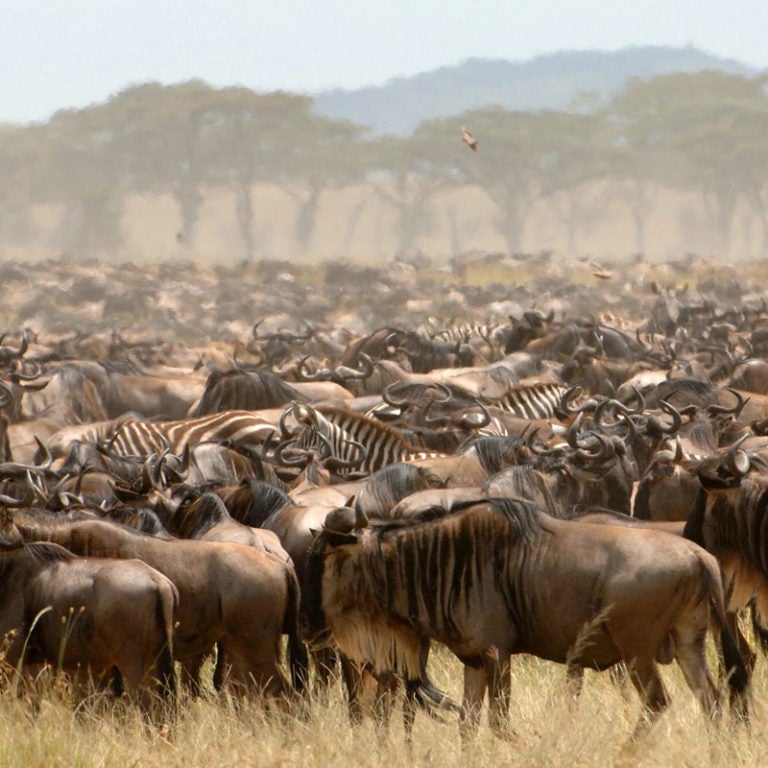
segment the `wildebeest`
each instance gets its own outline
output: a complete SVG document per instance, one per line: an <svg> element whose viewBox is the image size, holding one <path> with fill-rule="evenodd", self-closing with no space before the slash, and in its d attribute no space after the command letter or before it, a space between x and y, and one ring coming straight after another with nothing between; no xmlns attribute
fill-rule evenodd
<svg viewBox="0 0 768 768"><path fill-rule="evenodd" d="M728 611L732 624L736 629L736 614L750 603L754 605L758 627L764 631L768 618L768 530L766 524L768 509L768 478L764 473L749 472L750 462L748 455L737 449L728 453L714 474L705 464L698 469L702 485L692 512L685 525L684 535L702 546L714 555L720 563L728 597ZM744 653L753 664L755 657L742 636L737 633ZM721 464L727 464L729 458L735 465L732 472L725 469Z"/></svg>
<svg viewBox="0 0 768 768"><path fill-rule="evenodd" d="M178 605L178 591L169 579L143 562L133 559L119 560L77 557L67 550L53 543L16 543L0 549L0 637L5 638L4 661L11 665L37 666L48 664L72 674L80 686L90 677L97 681L106 678L110 681L115 670L119 676L119 684L130 694L139 696L143 706L150 706L152 689L158 686L164 697L175 692L172 632Z"/></svg>
<svg viewBox="0 0 768 768"><path fill-rule="evenodd" d="M300 619L301 635L313 646L332 639L354 661L371 664L377 672L395 671L412 680L420 675L418 652L425 637L444 643L464 664L463 730L475 730L485 689L489 688L490 722L495 732L502 732L507 718L511 654L524 652L579 668L607 669L623 660L629 664L631 678L643 702L646 719L639 722L636 733L667 707L667 697L656 663L672 649L687 682L708 715L717 712L718 694L705 661L705 641L710 618L720 626L731 694L743 706L749 675L725 622L722 587L717 561L701 548L667 533L555 520L521 500L491 499L478 503L467 501L453 509L438 508L428 511L423 518L371 528L362 514L340 509L330 514L310 553L303 585Z"/></svg>
<svg viewBox="0 0 768 768"><path fill-rule="evenodd" d="M217 641L224 648L230 665L230 681L237 690L259 690L271 697L281 697L291 692L280 665L280 635L288 634L290 643L296 644L296 613L298 605L298 584L294 570L289 564L265 552L242 544L159 539L117 524L99 520L60 521L54 516L16 510L13 515L14 527L25 541L45 540L60 544L76 554L89 557L137 558L156 568L173 582L179 593L179 611L174 636L175 656L182 661L190 684L195 685L200 662ZM294 679L298 685L306 678L304 670L292 669Z"/></svg>

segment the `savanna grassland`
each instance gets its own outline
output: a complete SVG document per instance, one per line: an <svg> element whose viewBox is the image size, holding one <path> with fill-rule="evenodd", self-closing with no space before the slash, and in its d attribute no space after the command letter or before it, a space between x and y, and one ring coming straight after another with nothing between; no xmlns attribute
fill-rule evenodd
<svg viewBox="0 0 768 768"><path fill-rule="evenodd" d="M717 723L708 722L674 664L661 670L672 704L647 736L632 744L627 744L640 713L639 696L630 688L621 688L609 674L587 673L583 694L575 703L566 691L564 667L523 656L513 659L509 741L492 736L484 719L476 740L461 744L455 715L444 715L438 720L418 714L411 752L405 747L399 705L387 733L377 732L369 716L360 727L351 727L339 682L323 697L312 699L303 717L265 711L257 702L243 703L209 691L197 700L182 699L169 726L150 725L130 704L93 699L74 709L64 689L47 690L38 698L16 694L7 686L0 691L0 767L95 767L189 768L241 766L342 766L349 768L405 765L468 768L494 766L714 766L763 766L768 749L768 660L760 655L755 669L751 725L735 723L726 711ZM611 324L626 319L631 333L641 317L625 318L628 298L653 297L648 287L655 280L662 286L728 288L741 298L764 295L767 274L761 261L733 265L690 258L673 265L642 262L603 263L611 275L601 281L588 261L553 257L541 261L468 262L461 277L432 265L426 275L393 269L387 275L387 290L397 283L410 288L419 279L432 286L432 299L447 298L460 282L487 287L492 298L507 299L524 309L534 305L545 311L580 296L590 311L611 313ZM46 331L41 301L61 302L44 283L72 265L58 263L38 271L40 287L27 284L13 291L2 309L4 327ZM213 344L224 327L247 338L254 321L265 313L256 289L271 297L278 312L281 294L255 274L233 271L233 278L250 296L247 315L233 299L238 322L222 314L209 328L201 323L198 329ZM138 331L144 321L170 335L167 317L132 306L121 316L106 317L103 302L83 309L78 323L85 322L86 309L98 316L96 326ZM432 678L457 701L461 698L461 665L447 652L436 648L429 663ZM196 285L209 278L210 263L191 273L186 265L171 279L149 274L146 283ZM214 316L212 292L207 296L184 301L193 321L198 311ZM390 320L437 311L431 306L419 311L404 301ZM348 291L343 295L372 301L374 284ZM40 296L31 309L19 299L39 288ZM165 296L158 287L150 303L153 312ZM474 307L477 318L488 318L489 304ZM309 281L322 293L321 270ZM108 301L116 283L109 279L103 291ZM553 277L561 280L548 288L534 289ZM338 304L331 309L357 311L357 307ZM716 670L714 650L710 647L711 669ZM306 285L307 270L295 284ZM19 269L19 287L28 274ZM58 326L50 325L50 333L63 333ZM448 310L438 304L437 309L446 318ZM274 285L293 285L283 279ZM180 309L174 318L186 319Z"/></svg>
<svg viewBox="0 0 768 768"><path fill-rule="evenodd" d="M608 674L588 673L582 697L575 703L565 691L564 667L527 657L513 659L510 719L514 733L507 742L492 736L484 720L476 740L462 745L454 716L443 716L441 721L418 714L411 753L405 746L398 704L388 733L377 733L369 717L361 727L351 727L338 683L323 699L313 699L306 717L290 717L266 711L256 703L243 704L211 694L181 704L172 727L149 726L129 704L104 706L104 701L86 702L74 713L63 691L45 693L37 709L32 707L28 698L4 694L0 700L0 765L12 767L102 767L191 768L206 766L341 766L360 768L409 765L471 768L490 765L519 766L735 766L763 766L768 742L768 669L765 658L759 659L754 682L753 711L750 727L734 723L727 714L713 725L703 715L675 666L663 668L663 677L673 703L647 736L634 743L628 742L639 713L639 701L633 689L620 687ZM430 667L436 682L460 699L461 666L445 651L434 652Z"/></svg>

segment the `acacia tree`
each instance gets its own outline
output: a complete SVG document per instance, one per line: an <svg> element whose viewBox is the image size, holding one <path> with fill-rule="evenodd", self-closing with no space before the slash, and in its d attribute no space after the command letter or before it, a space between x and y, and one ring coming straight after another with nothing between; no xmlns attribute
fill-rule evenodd
<svg viewBox="0 0 768 768"><path fill-rule="evenodd" d="M30 205L35 196L35 183L41 176L39 169L44 144L42 128L38 126L21 127L9 125L0 125L0 177L4 181L0 186L0 244L27 237L31 229L29 212Z"/></svg>
<svg viewBox="0 0 768 768"><path fill-rule="evenodd" d="M439 148L430 122L418 127L412 136L406 138L393 136L380 137L370 142L368 148L369 185L373 188L377 196L394 209L396 214L396 254L404 254L412 250L418 238L430 230L434 223L431 204L435 196L450 186L450 176L447 171L445 154Z"/></svg>
<svg viewBox="0 0 768 768"><path fill-rule="evenodd" d="M106 104L75 111L69 110L57 112L43 129L44 147L38 168L44 172L37 178L45 181L36 185L36 199L45 202L60 202L64 205L59 236L64 248L82 254L109 253L122 243L121 223L125 195L128 158L117 150L125 126L115 110Z"/></svg>
<svg viewBox="0 0 768 768"><path fill-rule="evenodd" d="M570 253L577 253L579 232L588 229L605 209L608 199L606 189L595 182L605 179L610 156L606 125L599 113L581 113L552 111L542 113L541 133L542 153L539 164L539 183L542 196L548 198L552 207L563 221L567 234L567 246Z"/></svg>
<svg viewBox="0 0 768 768"><path fill-rule="evenodd" d="M309 97L281 92L257 93L245 88L228 88L220 90L215 104L211 107L210 116L216 125L213 172L217 182L231 188L235 194L237 221L247 257L252 259L260 245L257 229L257 202L254 196L254 187L260 183L270 183L282 188L299 201L295 231L297 242L306 247L312 237L321 192L330 185L350 178L355 174L354 145L362 129L348 122L316 117L311 113L312 101Z"/></svg>
<svg viewBox="0 0 768 768"><path fill-rule="evenodd" d="M205 187L211 183L211 142L218 129L212 111L219 93L200 80L170 86L149 83L124 90L111 100L108 105L120 119L123 129L113 149L131 159L125 178L133 190L141 193L154 192L169 192L178 206L180 219L177 240L188 249L193 249L196 228L199 222Z"/></svg>
<svg viewBox="0 0 768 768"><path fill-rule="evenodd" d="M613 100L609 111L618 130L617 137L622 159L620 167L636 188L635 217L642 243L645 230L639 227L641 217L648 211L648 189L656 182L681 189L700 191L717 234L720 253L727 255L730 249L732 223L738 200L749 195L748 170L761 164L766 126L766 100L759 80L718 72L703 72L695 74L677 74L660 76L648 81L635 80Z"/></svg>
<svg viewBox="0 0 768 768"><path fill-rule="evenodd" d="M497 215L493 222L496 230L504 239L508 253L519 253L526 220L532 206L548 189L545 179L548 169L558 162L554 147L559 123L550 112L533 112L509 111L498 106L466 112L449 120L431 121L420 126L419 131L429 131L433 141L443 148L443 173L454 182L478 185L496 205ZM479 142L477 152L470 151L459 139L461 126L467 126Z"/></svg>

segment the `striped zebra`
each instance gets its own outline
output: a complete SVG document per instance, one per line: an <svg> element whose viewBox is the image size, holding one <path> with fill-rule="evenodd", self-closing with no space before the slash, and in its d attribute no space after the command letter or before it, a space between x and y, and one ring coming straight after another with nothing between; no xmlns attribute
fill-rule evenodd
<svg viewBox="0 0 768 768"><path fill-rule="evenodd" d="M250 411L242 410L229 410L196 418L157 422L134 419L123 420L106 439L106 446L110 451L119 456L159 454L166 450L176 454L182 453L185 447L208 441L225 442L236 446L249 445L260 445L276 431L276 426Z"/></svg>
<svg viewBox="0 0 768 768"><path fill-rule="evenodd" d="M491 324L471 323L458 323L444 329L437 331L432 334L432 338L457 343L468 343L473 339L480 339L487 342L493 331Z"/></svg>
<svg viewBox="0 0 768 768"><path fill-rule="evenodd" d="M539 382L529 385L515 386L499 399L488 403L519 417L533 420L555 418L562 412L561 403L564 395L568 392L568 388L560 384L544 382Z"/></svg>
<svg viewBox="0 0 768 768"><path fill-rule="evenodd" d="M339 468L339 474L358 473L372 473L392 463L442 456L446 454L425 450L409 443L403 435L396 430L376 420L361 414L328 407L316 408L306 404L293 403L284 413L280 423L285 423L285 418L291 413L300 426L294 434L296 447L305 450L313 450L326 453L326 458L332 458L345 465Z"/></svg>

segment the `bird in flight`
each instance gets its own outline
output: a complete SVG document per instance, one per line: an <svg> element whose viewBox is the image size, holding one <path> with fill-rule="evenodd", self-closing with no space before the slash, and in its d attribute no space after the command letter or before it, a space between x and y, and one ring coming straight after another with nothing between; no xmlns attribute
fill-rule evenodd
<svg viewBox="0 0 768 768"><path fill-rule="evenodd" d="M461 132L461 137L462 141L466 143L472 151L477 151L477 141L473 135L465 128L467 127L462 127Z"/></svg>

